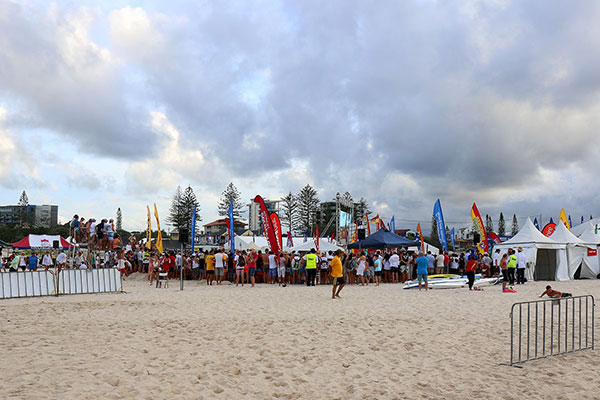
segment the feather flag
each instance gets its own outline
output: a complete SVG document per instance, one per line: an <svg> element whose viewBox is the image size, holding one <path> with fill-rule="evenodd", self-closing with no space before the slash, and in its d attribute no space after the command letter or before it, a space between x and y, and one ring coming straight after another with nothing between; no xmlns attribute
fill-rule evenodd
<svg viewBox="0 0 600 400"><path fill-rule="evenodd" d="M569 221L563 207L559 215L559 220L562 221L569 231L571 230Z"/></svg>
<svg viewBox="0 0 600 400"><path fill-rule="evenodd" d="M395 218L393 215L392 217L389 224L390 231L393 233L395 233L396 228L395 225Z"/></svg>
<svg viewBox="0 0 600 400"><path fill-rule="evenodd" d="M371 233L370 228L370 223L368 213L364 216L366 217L367 235L368 236L370 236Z"/></svg>
<svg viewBox="0 0 600 400"><path fill-rule="evenodd" d="M192 220L191 225L192 223L191 230L191 246L192 252L194 252L195 240L196 220L196 205L194 205L194 208L192 216Z"/></svg>
<svg viewBox="0 0 600 400"><path fill-rule="evenodd" d="M159 253L163 253L163 248L162 237L159 219L159 218L156 205L154 202L154 214L157 222L157 226L158 232L156 243L156 247L159 252Z"/></svg>
<svg viewBox="0 0 600 400"><path fill-rule="evenodd" d="M455 249L455 230L453 227L450 231L450 236L451 242L453 249L454 251Z"/></svg>
<svg viewBox="0 0 600 400"><path fill-rule="evenodd" d="M480 236L480 241L477 245L478 251L482 254L489 251L489 248L485 228L480 214L475 203L474 202L471 211L471 216L476 229Z"/></svg>
<svg viewBox="0 0 600 400"><path fill-rule="evenodd" d="M147 229L146 242L146 246L144 246L150 250L151 250L152 246L151 239L151 213L148 205L147 207Z"/></svg>
<svg viewBox="0 0 600 400"><path fill-rule="evenodd" d="M441 204L439 199L435 202L433 213L434 213L434 217L437 223L438 236L440 243L445 251L448 251L448 246L447 242L445 226Z"/></svg>
<svg viewBox="0 0 600 400"><path fill-rule="evenodd" d="M232 254L235 254L235 239L234 241L235 236L234 225L233 206L233 202L231 199L228 211L229 227L230 250Z"/></svg>
<svg viewBox="0 0 600 400"><path fill-rule="evenodd" d="M288 231L287 234L287 247L289 248L293 247L293 241L292 236L290 231Z"/></svg>
<svg viewBox="0 0 600 400"><path fill-rule="evenodd" d="M424 239L423 236L421 227L419 222L418 224L417 227L417 232L419 236L421 244L421 251L425 251Z"/></svg>
<svg viewBox="0 0 600 400"><path fill-rule="evenodd" d="M537 218L534 218L534 219L533 223L535 227L539 230L540 230L540 228Z"/></svg>
<svg viewBox="0 0 600 400"><path fill-rule="evenodd" d="M317 253L319 250L319 229L317 224L316 229L316 238L315 243Z"/></svg>

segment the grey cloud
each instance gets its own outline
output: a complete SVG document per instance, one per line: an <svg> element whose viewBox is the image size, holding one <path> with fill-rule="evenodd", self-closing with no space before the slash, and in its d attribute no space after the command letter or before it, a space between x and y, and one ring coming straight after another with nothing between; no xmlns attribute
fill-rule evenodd
<svg viewBox="0 0 600 400"><path fill-rule="evenodd" d="M36 99L40 119L83 144L122 155L140 155L153 151L154 140L145 141L144 109L163 109L188 146L203 145L207 160L218 159L232 179L260 176L289 168L292 159L306 160L315 185L322 188L324 198L348 189L355 197L375 198L395 209L428 217L436 198L447 199L447 215L467 215L473 198L460 198L462 191L484 195L492 190L539 186L542 169L558 170L584 164L597 151L596 136L600 59L598 52L600 5L593 2L484 2L466 3L413 2L305 1L294 3L249 3L241 1L201 8L158 2L146 13L157 36L146 47L112 38L109 48L136 71L137 81L124 80L124 71L115 67L99 84L82 78L74 83L62 80L35 97L35 89L23 83L2 82L2 89ZM30 71L37 82L56 75L51 72L62 65L54 60L55 44L42 32L54 32L48 21L40 26L5 5L2 14L13 16L14 22L3 27L5 36L26 32L19 44L4 42L12 69L31 60L31 54L49 54L48 67ZM418 183L418 189L390 194L380 182L390 173L406 174ZM523 210L554 207L554 200L546 206L534 202L507 204ZM249 86L261 93L254 105L245 101L243 90ZM257 136L255 149L242 147L244 135ZM149 97L137 100L138 108L125 101L134 93ZM82 101L81 93L94 93L94 103ZM557 193L556 203L569 199ZM199 173L197 184L207 182ZM592 201L582 194L581 201Z"/></svg>

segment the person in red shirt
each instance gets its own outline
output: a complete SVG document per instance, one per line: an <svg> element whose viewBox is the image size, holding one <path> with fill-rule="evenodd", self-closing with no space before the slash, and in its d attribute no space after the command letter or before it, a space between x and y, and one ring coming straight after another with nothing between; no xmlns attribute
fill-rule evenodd
<svg viewBox="0 0 600 400"><path fill-rule="evenodd" d="M449 267L450 259L448 253L449 252L444 252L444 273L449 273Z"/></svg>
<svg viewBox="0 0 600 400"><path fill-rule="evenodd" d="M176 257L175 258L174 252L170 252L168 256L168 268L167 272L169 272L169 279L174 279L174 275L176 271L175 265L175 261Z"/></svg>
<svg viewBox="0 0 600 400"><path fill-rule="evenodd" d="M474 251L472 251L468 258L467 264L465 269L468 280L469 290L472 290L475 279L475 272L479 262L478 263L478 258Z"/></svg>

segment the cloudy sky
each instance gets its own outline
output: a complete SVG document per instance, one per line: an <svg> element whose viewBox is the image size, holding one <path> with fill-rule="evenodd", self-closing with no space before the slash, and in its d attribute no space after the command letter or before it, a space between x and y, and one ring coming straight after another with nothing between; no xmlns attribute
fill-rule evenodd
<svg viewBox="0 0 600 400"><path fill-rule="evenodd" d="M3 0L0 5L0 204L14 204L25 189L32 204L58 204L61 221L75 214L110 218L121 206L126 229L144 229L146 204L156 203L165 217L175 187L191 185L199 197L204 222L217 218L216 204L227 183L234 182L246 201L258 194L274 199L310 183L318 189L322 201L347 190L356 198L365 197L375 213L400 220L397 226L414 228L418 219L428 225L435 200L440 197L448 226L468 224L471 204L476 201L482 214L530 216L557 217L562 206L575 218L598 216L600 105L600 1L337 1L81 1Z"/></svg>

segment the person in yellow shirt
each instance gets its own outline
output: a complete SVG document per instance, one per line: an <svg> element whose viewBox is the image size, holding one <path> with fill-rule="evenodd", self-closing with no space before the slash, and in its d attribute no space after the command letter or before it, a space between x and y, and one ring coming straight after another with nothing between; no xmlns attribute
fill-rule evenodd
<svg viewBox="0 0 600 400"><path fill-rule="evenodd" d="M207 281L207 285L212 285L213 279L214 281L215 271L215 259L214 250L207 254L205 258L206 267Z"/></svg>
<svg viewBox="0 0 600 400"><path fill-rule="evenodd" d="M340 298L339 294L344 286L345 286L345 282L343 276L343 269L341 260L342 250L337 250L333 259L329 264L329 274L332 278L333 282L332 299Z"/></svg>

